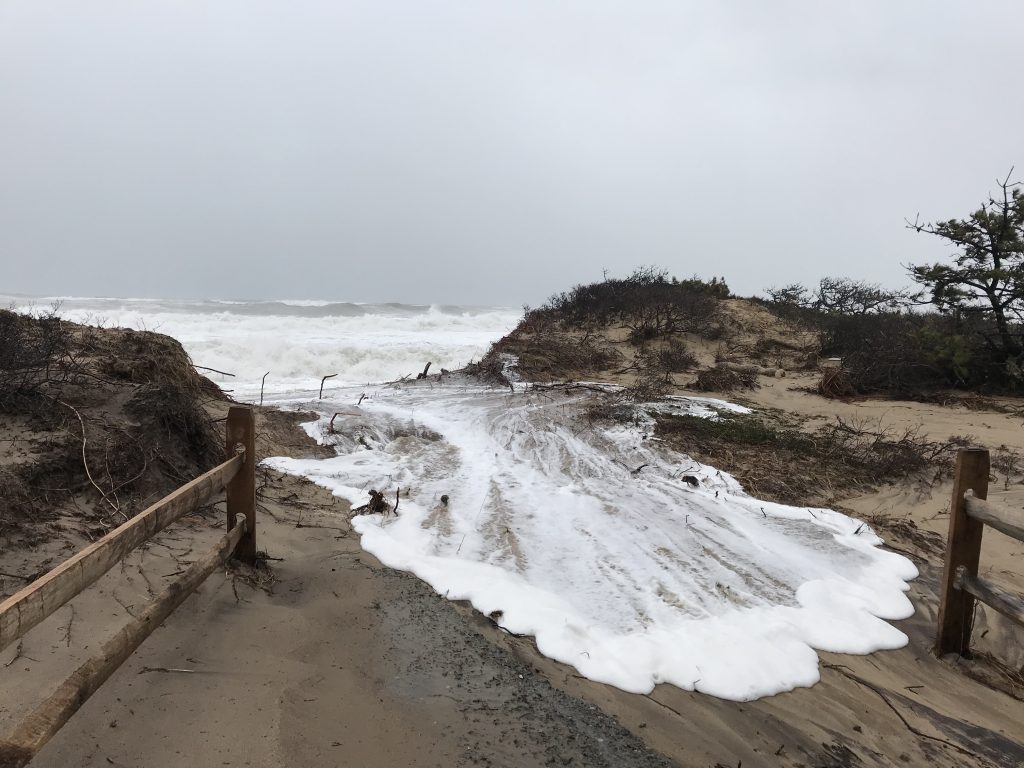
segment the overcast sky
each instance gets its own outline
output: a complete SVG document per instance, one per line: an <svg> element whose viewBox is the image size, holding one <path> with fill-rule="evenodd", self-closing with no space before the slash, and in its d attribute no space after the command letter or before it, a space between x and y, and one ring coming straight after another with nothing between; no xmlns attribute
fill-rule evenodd
<svg viewBox="0 0 1024 768"><path fill-rule="evenodd" d="M0 293L521 304L538 302L554 291L649 263L681 275L724 275L735 292L749 295L771 285L841 274L894 285L906 283L902 263L942 258L942 244L904 230L904 217L950 218L971 212L1015 162L1024 171L1024 102L1020 80L1024 2L944 2L670 2L626 1L402 2L321 0L0 0Z"/></svg>

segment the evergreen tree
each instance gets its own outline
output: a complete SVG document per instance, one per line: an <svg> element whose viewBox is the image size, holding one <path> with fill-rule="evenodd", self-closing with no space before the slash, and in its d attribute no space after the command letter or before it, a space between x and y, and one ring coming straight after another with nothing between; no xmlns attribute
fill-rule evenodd
<svg viewBox="0 0 1024 768"><path fill-rule="evenodd" d="M1018 371L1022 352L1021 320L1024 309L1024 199L1019 184L1009 182L1009 175L1001 182L997 182L1001 192L992 196L967 218L930 223L908 222L908 227L940 238L955 247L951 264L942 262L908 267L912 278L929 292L931 302L942 312L951 312L957 315L977 314L986 320L981 335L998 361Z"/></svg>

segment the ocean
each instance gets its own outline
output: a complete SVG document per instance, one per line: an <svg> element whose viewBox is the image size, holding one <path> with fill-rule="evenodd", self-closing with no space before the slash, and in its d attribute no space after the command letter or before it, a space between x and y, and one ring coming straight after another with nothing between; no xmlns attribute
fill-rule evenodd
<svg viewBox="0 0 1024 768"><path fill-rule="evenodd" d="M290 398L317 391L323 376L336 375L325 383L326 389L392 380L422 371L427 362L432 362L432 372L460 367L481 357L493 342L515 327L522 310L499 307L356 303L313 300L168 300L164 299L0 296L0 305L20 311L45 311L56 305L61 316L75 322L162 332L179 340L202 371L242 402L255 401L265 383L265 398Z"/></svg>

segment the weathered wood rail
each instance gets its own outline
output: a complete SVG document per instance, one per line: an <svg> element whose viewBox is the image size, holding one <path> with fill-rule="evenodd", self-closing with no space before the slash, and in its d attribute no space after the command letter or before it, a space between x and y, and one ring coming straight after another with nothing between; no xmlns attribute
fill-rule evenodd
<svg viewBox="0 0 1024 768"><path fill-rule="evenodd" d="M256 558L255 483L255 431L253 410L245 407L230 408L226 428L226 461L165 497L0 604L0 650L19 639L102 576L139 545L225 490L227 503L227 532L210 551L200 557L148 604L145 610L126 624L42 702L4 739L0 739L0 768L22 768L168 616L190 596L209 575L232 556L251 563Z"/></svg>
<svg viewBox="0 0 1024 768"><path fill-rule="evenodd" d="M954 653L969 656L975 600L979 600L1017 623L1024 625L1024 597L1006 591L978 576L982 536L985 524L1024 543L1024 512L987 501L990 461L988 449L968 448L958 451L952 498L945 564L939 604L936 650L937 654Z"/></svg>

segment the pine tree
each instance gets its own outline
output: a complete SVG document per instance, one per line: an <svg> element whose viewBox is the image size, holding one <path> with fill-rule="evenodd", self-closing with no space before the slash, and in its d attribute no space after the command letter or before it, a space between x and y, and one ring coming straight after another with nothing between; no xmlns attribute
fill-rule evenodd
<svg viewBox="0 0 1024 768"><path fill-rule="evenodd" d="M930 223L908 222L908 227L940 238L956 248L951 264L942 262L908 267L912 278L930 293L930 302L943 312L981 315L989 329L981 333L997 360L1016 370L1020 370L1020 359L1023 352L1021 322L1024 311L1024 198L1019 183L1011 183L1008 176L997 185L1002 193L992 196L967 218Z"/></svg>

